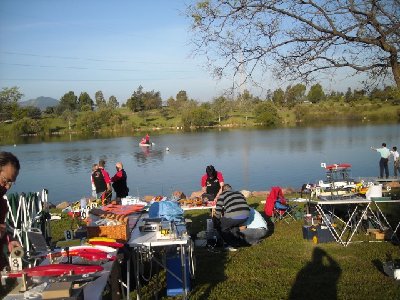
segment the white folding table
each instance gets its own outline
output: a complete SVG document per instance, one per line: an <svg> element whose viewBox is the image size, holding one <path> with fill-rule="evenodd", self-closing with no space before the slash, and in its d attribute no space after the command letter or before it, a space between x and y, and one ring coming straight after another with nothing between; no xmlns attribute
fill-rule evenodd
<svg viewBox="0 0 400 300"><path fill-rule="evenodd" d="M190 236L184 234L180 237L173 236L169 238L157 239L157 232L142 232L139 230L139 226L136 226L131 233L130 239L127 244L133 251L133 257L135 264L135 276L137 295L137 299L140 300L140 262L139 255L140 251L145 251L151 255L152 251L152 248L160 248L164 247L175 246L180 249L181 271L181 279L172 271L167 268L166 264L161 262L153 256L151 256L152 260L153 260L164 268L173 276L182 283L183 299L187 299L188 292L187 287L187 268L186 255L191 255L191 243ZM130 263L128 263L127 278L130 279ZM128 279L127 296L130 292L130 285ZM146 213L141 218L147 218Z"/></svg>
<svg viewBox="0 0 400 300"><path fill-rule="evenodd" d="M316 209L321 216L323 221L330 231L335 240L343 246L348 246L362 221L367 215L368 211L370 212L371 216L379 227L383 230L385 226L393 230L392 238L396 236L396 231L398 230L399 226L394 230L383 213L379 206L379 203L388 203L399 204L400 200L378 200L380 201L369 200L359 197L356 198L332 200L310 200L309 203L315 205ZM337 206L339 205L354 205L349 215L346 220L342 220L345 224L343 230L341 231L332 224L331 216L335 216L332 211L328 211L327 206ZM359 211L361 215L355 226L351 225L353 218ZM345 237L347 231L351 235L346 238ZM376 213L372 208L376 208ZM380 216L383 220L381 223Z"/></svg>

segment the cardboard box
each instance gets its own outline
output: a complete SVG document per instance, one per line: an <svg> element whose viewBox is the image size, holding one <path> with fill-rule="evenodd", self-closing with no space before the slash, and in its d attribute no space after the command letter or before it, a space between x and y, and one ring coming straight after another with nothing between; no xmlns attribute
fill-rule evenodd
<svg viewBox="0 0 400 300"><path fill-rule="evenodd" d="M42 293L42 299L52 299L67 298L71 296L72 284L72 282L58 282L50 283Z"/></svg>

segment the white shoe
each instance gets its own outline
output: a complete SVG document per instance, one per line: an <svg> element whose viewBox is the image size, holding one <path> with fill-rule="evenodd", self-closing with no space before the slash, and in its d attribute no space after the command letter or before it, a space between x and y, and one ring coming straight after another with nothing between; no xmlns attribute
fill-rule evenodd
<svg viewBox="0 0 400 300"><path fill-rule="evenodd" d="M238 249L231 246L228 246L224 248L225 251L234 252L238 251Z"/></svg>

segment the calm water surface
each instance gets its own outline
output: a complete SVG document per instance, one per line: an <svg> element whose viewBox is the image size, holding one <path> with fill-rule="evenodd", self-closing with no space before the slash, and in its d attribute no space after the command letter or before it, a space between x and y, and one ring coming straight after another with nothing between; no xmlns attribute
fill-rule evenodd
<svg viewBox="0 0 400 300"><path fill-rule="evenodd" d="M107 161L106 168L112 177L115 172L115 162L122 161L128 176L128 185L132 196L157 195L170 195L175 190L180 190L189 195L194 191L200 190L200 179L207 165L212 164L223 173L226 182L231 184L237 190L266 190L275 185L298 188L304 183L313 183L324 178L325 174L319 163L352 163L352 177L367 176L377 176L379 155L374 151L370 150L370 146L379 147L383 141L390 146L400 146L400 125L342 126L316 127L266 130L216 130L192 133L176 133L160 135L153 134L152 140L156 145L150 149L138 147L139 137L123 137L103 139L91 139L78 141L30 143L5 146L0 147L2 151L10 151L17 155L21 163L21 170L16 184L9 192L34 192L47 188L49 192L49 201L56 203L63 201L74 201L91 194L90 176L92 164L102 158Z"/></svg>

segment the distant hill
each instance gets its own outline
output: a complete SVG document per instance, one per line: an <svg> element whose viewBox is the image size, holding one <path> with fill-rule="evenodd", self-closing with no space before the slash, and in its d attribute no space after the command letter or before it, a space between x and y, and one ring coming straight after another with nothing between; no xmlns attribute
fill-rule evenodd
<svg viewBox="0 0 400 300"><path fill-rule="evenodd" d="M48 107L53 107L58 105L59 103L60 102L56 99L50 97L46 97L42 96L40 97L35 98L37 99L31 99L26 101L20 102L20 105L24 107L29 106L33 106L38 108L43 111L44 110Z"/></svg>

